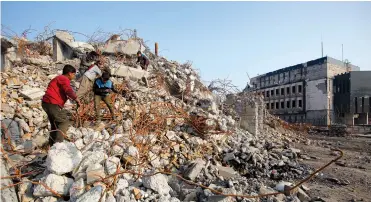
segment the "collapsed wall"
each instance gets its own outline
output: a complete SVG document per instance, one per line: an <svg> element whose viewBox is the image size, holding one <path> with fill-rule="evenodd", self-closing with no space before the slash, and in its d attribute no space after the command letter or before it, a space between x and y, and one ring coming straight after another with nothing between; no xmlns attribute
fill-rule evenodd
<svg viewBox="0 0 371 202"><path fill-rule="evenodd" d="M10 164L9 175L13 182L18 184L18 196L21 201L54 201L61 200L94 202L101 199L109 201L248 201L240 197L220 196L215 191L227 194L254 195L276 192L275 184L282 180L293 180L308 174L311 170L298 161L306 156L298 150L290 147L290 142L305 141L299 134L281 127L278 121L266 114L260 97L249 94L240 94L226 100L226 107L221 107L214 96L202 83L195 70L188 64L180 64L152 54L147 48L145 52L151 61L149 71L143 75L132 76L131 72L141 71L135 63L135 51L125 53L122 43L118 43L120 54L102 53L99 59L114 72L112 80L121 93L111 96L114 103L117 120L92 128L95 117L93 105L88 103L77 110L68 102L66 107L72 115L73 124L66 135L70 142L57 143L48 150L44 148L48 141L50 127L45 113L42 109L40 100L50 80L60 74L64 64L71 64L77 68L81 65L84 52L75 47L72 38L70 42L65 44L73 51L72 58L66 57L54 62L50 54L33 54L33 50L28 49L20 61L1 75L2 89L2 104L1 109L3 158ZM297 199L298 195L286 196L281 194L269 198L278 201ZM104 114L109 117L108 110L102 105ZM148 78L147 83L139 78L143 76ZM76 89L78 82L72 82L72 86ZM113 43L111 39L106 43ZM203 184L202 188L196 184ZM58 48L58 43L53 49Z"/></svg>
<svg viewBox="0 0 371 202"><path fill-rule="evenodd" d="M259 135L259 132L262 131L266 112L263 97L259 95L255 95L252 93L241 93L235 94L228 95L224 106L230 109L234 109L238 115L239 121L239 126L244 129L255 135Z"/></svg>

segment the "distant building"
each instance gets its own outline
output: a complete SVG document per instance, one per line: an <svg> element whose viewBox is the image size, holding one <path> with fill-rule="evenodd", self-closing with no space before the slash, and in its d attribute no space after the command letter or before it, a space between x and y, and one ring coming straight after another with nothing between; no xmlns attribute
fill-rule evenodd
<svg viewBox="0 0 371 202"><path fill-rule="evenodd" d="M303 122L310 123L314 125L329 125L334 117L333 108L333 79L336 75L353 71L359 71L360 68L349 63L345 63L336 59L327 56L321 58L281 69L251 78L250 83L250 88L246 91L254 91L264 95L266 108L273 114L289 122Z"/></svg>
<svg viewBox="0 0 371 202"><path fill-rule="evenodd" d="M333 84L334 88L334 106L335 122L348 125L370 125L371 123L371 71L360 71L356 72L352 72L339 75L335 76Z"/></svg>

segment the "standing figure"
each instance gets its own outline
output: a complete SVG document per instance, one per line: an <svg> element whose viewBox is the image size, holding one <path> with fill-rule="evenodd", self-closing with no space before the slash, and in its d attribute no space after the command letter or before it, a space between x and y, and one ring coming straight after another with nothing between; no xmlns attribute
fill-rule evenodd
<svg viewBox="0 0 371 202"><path fill-rule="evenodd" d="M107 72L103 72L102 76L101 77L96 79L93 86L93 90L95 95L94 97L94 101L97 119L97 123L101 121L100 101L103 100L107 106L111 114L112 119L114 120L114 112L112 104L110 100L110 95L109 97L110 92L114 92L117 93L119 92L115 89L113 84L111 80L109 80L111 75Z"/></svg>
<svg viewBox="0 0 371 202"><path fill-rule="evenodd" d="M148 57L142 53L140 52L142 51L138 51L137 54L137 58L138 58L136 63L139 63L141 67L143 70L147 70L150 62L149 61Z"/></svg>
<svg viewBox="0 0 371 202"><path fill-rule="evenodd" d="M69 65L65 65L63 69L63 74L54 78L50 82L44 95L42 99L42 106L43 110L47 113L48 117L51 127L52 132L50 134L49 141L49 145L52 146L56 142L63 142L64 137L71 123L68 119L67 112L63 107L68 98L75 100L79 105L80 102L72 88L69 82L74 79L76 74L76 70L73 66ZM52 131L57 129L60 131Z"/></svg>
<svg viewBox="0 0 371 202"><path fill-rule="evenodd" d="M102 64L100 61L97 61L96 64L91 66L84 74L78 90L77 91L77 97L81 100L88 92L92 90L94 82L97 77L102 75L102 71L101 69L103 65Z"/></svg>

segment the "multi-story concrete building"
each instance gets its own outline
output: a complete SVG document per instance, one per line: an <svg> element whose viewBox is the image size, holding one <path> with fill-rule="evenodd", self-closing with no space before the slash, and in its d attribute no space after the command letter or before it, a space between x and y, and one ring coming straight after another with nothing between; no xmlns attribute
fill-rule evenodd
<svg viewBox="0 0 371 202"><path fill-rule="evenodd" d="M335 76L333 83L334 88L334 106L335 122L348 125L370 125L371 123L371 71L358 71L356 72L351 72Z"/></svg>
<svg viewBox="0 0 371 202"><path fill-rule="evenodd" d="M251 78L249 91L254 91L264 95L266 107L270 112L289 122L306 122L315 125L329 125L334 117L333 108L333 87L332 83L334 76L343 73L360 70L359 67L340 61L327 56L321 58L281 69Z"/></svg>

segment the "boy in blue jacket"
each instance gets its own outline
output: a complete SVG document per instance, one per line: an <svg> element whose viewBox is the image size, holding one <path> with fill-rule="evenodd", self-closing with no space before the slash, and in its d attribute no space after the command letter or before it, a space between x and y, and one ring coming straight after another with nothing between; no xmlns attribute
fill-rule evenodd
<svg viewBox="0 0 371 202"><path fill-rule="evenodd" d="M94 81L93 89L95 96L94 102L96 111L97 121L100 122L101 118L100 101L103 100L109 109L110 112L113 120L114 120L114 112L112 104L110 100L110 98L109 94L112 92L118 93L118 92L114 87L113 83L109 80L111 75L107 72L103 72L102 76Z"/></svg>

